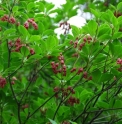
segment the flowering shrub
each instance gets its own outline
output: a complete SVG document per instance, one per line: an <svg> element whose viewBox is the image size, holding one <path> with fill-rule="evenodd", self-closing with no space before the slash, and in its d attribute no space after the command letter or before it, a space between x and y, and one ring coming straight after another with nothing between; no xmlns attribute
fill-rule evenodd
<svg viewBox="0 0 122 124"><path fill-rule="evenodd" d="M122 4L119 0L114 3L109 1L98 1L86 2L86 0L76 0L78 1L67 0L66 4L62 5L62 8L54 8L54 5L45 1L25 0L14 0L10 2L6 1L1 1L0 10L0 97L0 123L3 124L58 124L91 124L96 123L121 124L122 118L122 84L121 86L122 78L122 42L121 44L122 36L122 26L121 22L122 18ZM90 12L93 16L92 20L87 20L87 23L83 27L79 28L67 22L70 17L76 15L78 7L73 7L76 5L83 5L86 3L87 5L84 10L85 11ZM58 23L58 27L64 30L64 33L58 38L55 32L54 31ZM53 13L58 13L54 18L49 15Z"/></svg>

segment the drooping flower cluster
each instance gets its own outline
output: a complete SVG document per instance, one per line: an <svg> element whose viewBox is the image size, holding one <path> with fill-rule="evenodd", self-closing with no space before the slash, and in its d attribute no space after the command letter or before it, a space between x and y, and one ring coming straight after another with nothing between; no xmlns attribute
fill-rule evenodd
<svg viewBox="0 0 122 124"><path fill-rule="evenodd" d="M120 58L118 58L116 62L116 63L120 65L120 68L119 66L118 71L120 71L121 73L122 69L122 59Z"/></svg>
<svg viewBox="0 0 122 124"><path fill-rule="evenodd" d="M18 79L16 77L12 77L12 79L11 84L14 85L16 80Z"/></svg>
<svg viewBox="0 0 122 124"><path fill-rule="evenodd" d="M89 44L92 40L92 37L88 35L86 35L83 39L84 43L88 42Z"/></svg>
<svg viewBox="0 0 122 124"><path fill-rule="evenodd" d="M78 50L82 50L82 49L85 45L87 43L91 43L92 39L93 38L89 35L85 35L87 36L83 36L85 37L81 40L80 41L84 41L82 43L80 42L79 41L79 38L75 38L77 39L73 42L74 41L70 41L70 44L75 46L74 47L74 48L78 48Z"/></svg>
<svg viewBox="0 0 122 124"><path fill-rule="evenodd" d="M57 63L53 61L52 63L51 61L51 67L54 73L55 74L62 73L62 76L66 76L67 68L65 64L64 57L62 54L59 56L58 57L59 62L57 62ZM87 71L86 73L82 67L81 67L77 69L74 67L70 70L71 73L76 72L77 75L83 74L83 78L90 80L92 80L92 76L88 76Z"/></svg>
<svg viewBox="0 0 122 124"><path fill-rule="evenodd" d="M23 110L29 107L29 104L26 104L22 105L22 108Z"/></svg>
<svg viewBox="0 0 122 124"><path fill-rule="evenodd" d="M4 15L0 20L3 21L10 22L8 23L15 24L16 23L16 19L13 17L9 17L8 15Z"/></svg>
<svg viewBox="0 0 122 124"><path fill-rule="evenodd" d="M83 72L83 68L79 68L77 72L77 76L78 75L82 72ZM77 70L74 66L70 71L72 73L76 71Z"/></svg>
<svg viewBox="0 0 122 124"><path fill-rule="evenodd" d="M61 73L63 76L66 76L66 66L64 61L64 57L61 53L59 57L58 55L58 58L59 62L58 63L52 62L51 63L52 69L55 74Z"/></svg>
<svg viewBox="0 0 122 124"><path fill-rule="evenodd" d="M117 11L115 11L114 14L114 16L118 18L118 17L122 16L122 13Z"/></svg>
<svg viewBox="0 0 122 124"><path fill-rule="evenodd" d="M122 65L122 59L120 58L117 59L117 64Z"/></svg>
<svg viewBox="0 0 122 124"><path fill-rule="evenodd" d="M1 17L0 20L4 22L7 22L11 24L16 24L14 25L18 26L20 25L20 21L19 23L15 18L15 17L7 15L5 15ZM38 26L34 19L32 18L28 19L26 22L25 20L24 27L27 29L29 29L29 25L30 25L36 30L38 30Z"/></svg>
<svg viewBox="0 0 122 124"><path fill-rule="evenodd" d="M79 68L77 74L79 75L82 71L83 73L83 68Z"/></svg>
<svg viewBox="0 0 122 124"><path fill-rule="evenodd" d="M67 101L68 104L72 106L75 104L79 104L80 103L79 99L75 98L77 97L70 96L68 100Z"/></svg>
<svg viewBox="0 0 122 124"><path fill-rule="evenodd" d="M75 104L79 104L79 99L75 97L71 96L76 93L75 92L73 88L74 87L69 86L66 88L62 88L56 87L52 90L56 93L57 93L55 97L58 98L60 97L58 92L59 92L60 89L62 96L66 98L67 97L69 96L67 95L70 95L68 99L67 100L67 102L68 104L73 106Z"/></svg>
<svg viewBox="0 0 122 124"><path fill-rule="evenodd" d="M31 55L35 54L35 53L34 49L26 46L26 44L24 44L22 43L20 38L17 38L14 43L14 41L10 41L8 42L9 48L10 48L12 52L20 52L21 47L24 46L25 46L29 49Z"/></svg>
<svg viewBox="0 0 122 124"><path fill-rule="evenodd" d="M57 99L59 97L58 94L59 90L60 90L63 97L69 96L68 95L69 93L74 94L75 94L75 93L74 89L70 86L66 87L68 88L62 88L56 87L52 90L56 93L58 93L56 95Z"/></svg>
<svg viewBox="0 0 122 124"><path fill-rule="evenodd" d="M59 27L63 28L61 29L64 30L64 34L68 34L70 29L71 29L70 23L66 22L61 22L63 23L60 23Z"/></svg>
<svg viewBox="0 0 122 124"><path fill-rule="evenodd" d="M74 94L75 94L75 93L74 89L70 86L69 85L66 89L64 88L63 87L62 92L63 96L68 96L69 93Z"/></svg>
<svg viewBox="0 0 122 124"><path fill-rule="evenodd" d="M32 25L35 30L38 30L38 26L36 22L35 22L33 18L28 19L24 24L24 26L27 30L28 29L30 24Z"/></svg>
<svg viewBox="0 0 122 124"><path fill-rule="evenodd" d="M0 88L4 88L4 87L6 84L7 83L5 78L4 78L0 76Z"/></svg>
<svg viewBox="0 0 122 124"><path fill-rule="evenodd" d="M75 71L77 75L83 74L82 75L84 76L82 77L88 80L92 80L92 76L88 76L88 73L85 71L84 70L81 66L81 68L78 68L78 70L74 67L69 71L72 73L74 73ZM76 72L76 71L77 71L77 72Z"/></svg>
<svg viewBox="0 0 122 124"><path fill-rule="evenodd" d="M82 39L77 37L73 43L72 39L69 43L70 43L70 46L71 44L73 48L74 47L76 52L72 54L72 57L74 57L78 58L79 56L79 51L83 50L82 49L86 44L86 43L90 44L93 38L89 35L85 35Z"/></svg>

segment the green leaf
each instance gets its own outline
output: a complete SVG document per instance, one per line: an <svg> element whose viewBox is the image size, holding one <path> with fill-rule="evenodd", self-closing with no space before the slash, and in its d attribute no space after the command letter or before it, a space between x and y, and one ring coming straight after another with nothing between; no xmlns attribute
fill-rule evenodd
<svg viewBox="0 0 122 124"><path fill-rule="evenodd" d="M26 63L28 66L29 63L33 63L33 62L41 59L43 57L41 55L35 54L31 56L30 56L27 61Z"/></svg>
<svg viewBox="0 0 122 124"><path fill-rule="evenodd" d="M53 36L49 36L47 40L45 41L47 50L51 50L55 47L56 47L57 44L58 46L57 39Z"/></svg>
<svg viewBox="0 0 122 124"><path fill-rule="evenodd" d="M114 108L117 108L121 107L122 103L122 101L120 100L115 100Z"/></svg>
<svg viewBox="0 0 122 124"><path fill-rule="evenodd" d="M99 81L101 77L101 71L98 69L97 69L93 72L92 73L92 77L94 82L99 83Z"/></svg>
<svg viewBox="0 0 122 124"><path fill-rule="evenodd" d="M5 92L1 90L0 89L1 98L0 96L0 101L5 100L6 96Z"/></svg>
<svg viewBox="0 0 122 124"><path fill-rule="evenodd" d="M118 45L114 46L114 55L117 57L121 57L122 53L121 50L122 52L122 46Z"/></svg>
<svg viewBox="0 0 122 124"><path fill-rule="evenodd" d="M107 12L103 12L102 14L101 12L101 19L104 21L110 22L109 14Z"/></svg>
<svg viewBox="0 0 122 124"><path fill-rule="evenodd" d="M118 19L118 24L121 24L122 22L122 16L120 16L116 19Z"/></svg>
<svg viewBox="0 0 122 124"><path fill-rule="evenodd" d="M18 11L18 6L14 6L12 10L14 14L15 13Z"/></svg>
<svg viewBox="0 0 122 124"><path fill-rule="evenodd" d="M78 27L72 25L71 27L72 29L73 36L76 37L78 36L80 31Z"/></svg>
<svg viewBox="0 0 122 124"><path fill-rule="evenodd" d="M117 4L117 11L118 11L122 10L122 2L119 2L118 6Z"/></svg>
<svg viewBox="0 0 122 124"><path fill-rule="evenodd" d="M113 75L117 76L119 73L117 69L113 68L111 68L111 71Z"/></svg>
<svg viewBox="0 0 122 124"><path fill-rule="evenodd" d="M61 107L60 105L59 112L58 111L59 115L61 115L65 113L66 111L70 111L70 108L67 106L62 105Z"/></svg>
<svg viewBox="0 0 122 124"><path fill-rule="evenodd" d="M108 34L106 35L110 35L112 32L112 31L111 27L106 24L103 24L99 27L98 32L98 37Z"/></svg>
<svg viewBox="0 0 122 124"><path fill-rule="evenodd" d="M101 77L100 82L110 81L113 77L113 74L108 74L110 73L106 74L108 73L103 73Z"/></svg>
<svg viewBox="0 0 122 124"><path fill-rule="evenodd" d="M16 66L12 66L8 68L4 71L4 74L6 74L14 72L17 68Z"/></svg>
<svg viewBox="0 0 122 124"><path fill-rule="evenodd" d="M116 7L114 5L110 4L109 5L110 9L116 11Z"/></svg>
<svg viewBox="0 0 122 124"><path fill-rule="evenodd" d="M45 54L47 51L46 42L44 41L39 42L42 44L40 46L42 55L46 55Z"/></svg>
<svg viewBox="0 0 122 124"><path fill-rule="evenodd" d="M113 99L110 99L109 104L109 108L113 108L113 106L115 102L115 98L111 98Z"/></svg>
<svg viewBox="0 0 122 124"><path fill-rule="evenodd" d="M84 54L84 55L88 56L89 54L89 48L86 46L85 45L82 49L82 51Z"/></svg>
<svg viewBox="0 0 122 124"><path fill-rule="evenodd" d="M26 19L27 20L29 18L27 14L23 12L21 12L22 18Z"/></svg>
<svg viewBox="0 0 122 124"><path fill-rule="evenodd" d="M78 124L76 122L70 121L71 124Z"/></svg>
<svg viewBox="0 0 122 124"><path fill-rule="evenodd" d="M60 53L63 51L56 48L52 50L51 53L52 56L58 56L59 54Z"/></svg>
<svg viewBox="0 0 122 124"><path fill-rule="evenodd" d="M118 31L119 27L118 25L118 21L116 17L114 16L112 16L111 19L111 21L113 25L115 28L114 27L115 31Z"/></svg>
<svg viewBox="0 0 122 124"><path fill-rule="evenodd" d="M110 41L109 43L109 48L111 52L112 55L114 55L114 43L113 45Z"/></svg>
<svg viewBox="0 0 122 124"><path fill-rule="evenodd" d="M27 4L27 10L30 11L31 11L31 8L32 10L35 6L35 3L33 2L29 2L31 3Z"/></svg>
<svg viewBox="0 0 122 124"><path fill-rule="evenodd" d="M55 47L56 46L60 45L59 44L59 39L55 36L53 36L54 40Z"/></svg>
<svg viewBox="0 0 122 124"><path fill-rule="evenodd" d="M7 37L11 35L15 34L16 30L17 29L10 28L12 29L8 29L4 32L4 36Z"/></svg>
<svg viewBox="0 0 122 124"><path fill-rule="evenodd" d="M39 33L43 34L42 33L44 32L45 28L43 24L44 23L39 22L38 27Z"/></svg>
<svg viewBox="0 0 122 124"><path fill-rule="evenodd" d="M36 42L42 39L41 38L39 35L31 35L30 40L29 38L29 42Z"/></svg>
<svg viewBox="0 0 122 124"><path fill-rule="evenodd" d="M45 6L46 8L46 13L52 9L52 7L53 9L55 5L51 3L50 3Z"/></svg>
<svg viewBox="0 0 122 124"><path fill-rule="evenodd" d="M5 13L5 11L1 10L0 9L0 14L2 17Z"/></svg>
<svg viewBox="0 0 122 124"><path fill-rule="evenodd" d="M90 50L93 55L98 52L100 47L100 43L98 42L93 43L95 44L91 44L89 48L92 48Z"/></svg>
<svg viewBox="0 0 122 124"><path fill-rule="evenodd" d="M30 39L29 38L29 34L27 30L24 26L20 25L18 28L19 32L23 35L26 40Z"/></svg>
<svg viewBox="0 0 122 124"><path fill-rule="evenodd" d="M38 79L37 77L36 84L37 86L41 85L43 80L40 76ZM40 103L39 102L39 104L40 104Z"/></svg>
<svg viewBox="0 0 122 124"><path fill-rule="evenodd" d="M118 32L114 33L114 34L112 38L113 39L115 39L122 38L122 32Z"/></svg>
<svg viewBox="0 0 122 124"><path fill-rule="evenodd" d="M83 89L81 93L80 94L80 101L84 102L86 100L91 96L93 95L93 93L88 91L89 90Z"/></svg>
<svg viewBox="0 0 122 124"><path fill-rule="evenodd" d="M3 71L4 67L4 66L0 64L0 73Z"/></svg>
<svg viewBox="0 0 122 124"><path fill-rule="evenodd" d="M112 36L109 34L105 34L101 35L99 38L98 36L98 40L101 40L103 42L107 40L111 40L110 39Z"/></svg>
<svg viewBox="0 0 122 124"><path fill-rule="evenodd" d="M12 52L11 54L11 58L13 58L17 57L21 59L23 57L21 53L17 52Z"/></svg>
<svg viewBox="0 0 122 124"><path fill-rule="evenodd" d="M41 2L38 3L39 7L39 9L42 13L43 12L45 11L45 7L43 3Z"/></svg>
<svg viewBox="0 0 122 124"><path fill-rule="evenodd" d="M106 109L110 106L109 105L107 102L99 101L97 102L97 106L101 108L101 107Z"/></svg>
<svg viewBox="0 0 122 124"><path fill-rule="evenodd" d="M48 118L51 123L52 124L58 124L53 120Z"/></svg>
<svg viewBox="0 0 122 124"><path fill-rule="evenodd" d="M40 46L36 45L33 46L33 47L35 51L36 54L41 54L41 50Z"/></svg>
<svg viewBox="0 0 122 124"><path fill-rule="evenodd" d="M99 18L100 16L100 12L97 11L99 10L95 10L91 8L90 10L92 11L90 12L94 14L96 18Z"/></svg>
<svg viewBox="0 0 122 124"><path fill-rule="evenodd" d="M53 35L54 33L55 32L51 29L47 29L49 30L45 30L43 33L43 36Z"/></svg>
<svg viewBox="0 0 122 124"><path fill-rule="evenodd" d="M104 92L100 95L99 100L100 101L106 101L107 93L108 92Z"/></svg>
<svg viewBox="0 0 122 124"><path fill-rule="evenodd" d="M115 17L113 13L109 8L106 12L107 14L108 12L108 17L109 17L111 22L114 21L112 20L114 16Z"/></svg>
<svg viewBox="0 0 122 124"><path fill-rule="evenodd" d="M26 57L27 56L30 54L29 50L26 46L22 46L21 49L21 51L22 55Z"/></svg>
<svg viewBox="0 0 122 124"><path fill-rule="evenodd" d="M82 30L84 34L87 33L89 33L89 30L88 25L84 25L81 30L81 32Z"/></svg>
<svg viewBox="0 0 122 124"><path fill-rule="evenodd" d="M90 35L92 36L96 34L96 32L98 24L95 22L97 21L91 20L88 22L88 27Z"/></svg>
<svg viewBox="0 0 122 124"><path fill-rule="evenodd" d="M41 104L43 104L44 100L38 97L37 100L34 101L34 103L38 106Z"/></svg>
<svg viewBox="0 0 122 124"><path fill-rule="evenodd" d="M98 53L100 54L94 59L94 63L99 63L103 61L105 61L106 57L106 55L102 53Z"/></svg>

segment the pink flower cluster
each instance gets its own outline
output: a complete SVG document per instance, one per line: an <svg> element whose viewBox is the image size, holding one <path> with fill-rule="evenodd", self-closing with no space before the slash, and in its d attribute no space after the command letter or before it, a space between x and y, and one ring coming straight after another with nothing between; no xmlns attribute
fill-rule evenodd
<svg viewBox="0 0 122 124"><path fill-rule="evenodd" d="M28 19L24 24L24 26L27 30L29 28L29 24L30 24L35 28L33 29L38 30L38 26L36 22L35 22L33 18L30 18L32 19Z"/></svg>
<svg viewBox="0 0 122 124"><path fill-rule="evenodd" d="M8 15L4 15L1 19L1 21L6 21L10 23L15 24L16 20L14 17L9 17Z"/></svg>
<svg viewBox="0 0 122 124"><path fill-rule="evenodd" d="M0 88L4 88L4 87L6 84L7 83L5 78L1 77L0 78Z"/></svg>
<svg viewBox="0 0 122 124"><path fill-rule="evenodd" d="M117 59L117 64L118 64L122 65L122 59L120 58Z"/></svg>
<svg viewBox="0 0 122 124"><path fill-rule="evenodd" d="M58 58L59 62L58 63L52 62L51 63L52 69L55 74L62 73L63 76L66 76L66 66L64 62L64 57L61 53L59 57L58 55ZM59 67L60 64L60 69Z"/></svg>

